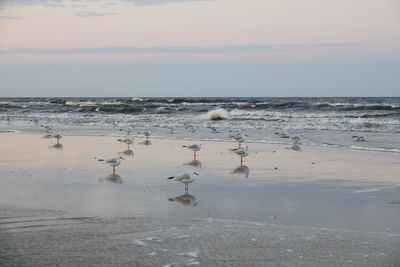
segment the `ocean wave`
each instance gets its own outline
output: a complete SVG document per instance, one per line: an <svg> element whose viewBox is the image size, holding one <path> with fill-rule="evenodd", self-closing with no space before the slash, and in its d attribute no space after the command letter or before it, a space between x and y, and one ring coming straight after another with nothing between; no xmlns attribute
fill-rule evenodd
<svg viewBox="0 0 400 267"><path fill-rule="evenodd" d="M365 147L355 146L353 145L348 148L355 150L369 151L376 152L385 152L396 153L400 153L400 149L398 148L379 148Z"/></svg>

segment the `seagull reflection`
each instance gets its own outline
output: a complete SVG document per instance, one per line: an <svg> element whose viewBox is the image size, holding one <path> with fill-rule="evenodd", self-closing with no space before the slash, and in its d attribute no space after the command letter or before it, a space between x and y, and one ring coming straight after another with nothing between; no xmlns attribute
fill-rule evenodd
<svg viewBox="0 0 400 267"><path fill-rule="evenodd" d="M62 150L63 149L63 145L61 143L57 143L51 146L48 147L51 149Z"/></svg>
<svg viewBox="0 0 400 267"><path fill-rule="evenodd" d="M125 150L119 153L120 154L122 154L128 156L132 156L133 158L134 154L134 151L130 149L126 149L128 150Z"/></svg>
<svg viewBox="0 0 400 267"><path fill-rule="evenodd" d="M236 168L232 171L232 173L237 174L244 174L244 175L247 179L249 176L250 169L247 166L243 165L241 166L240 166Z"/></svg>
<svg viewBox="0 0 400 267"><path fill-rule="evenodd" d="M148 139L144 140L144 141L139 143L139 145L143 145L150 146L152 145L152 142L149 140Z"/></svg>
<svg viewBox="0 0 400 267"><path fill-rule="evenodd" d="M112 183L116 183L121 184L123 182L121 176L117 174L112 174L104 178L98 179L101 181L106 181Z"/></svg>
<svg viewBox="0 0 400 267"><path fill-rule="evenodd" d="M179 196L178 196L174 198L169 198L168 200L171 202L176 202L186 206L197 206L198 202L196 200L195 196L188 194L184 194Z"/></svg>
<svg viewBox="0 0 400 267"><path fill-rule="evenodd" d="M202 168L202 162L198 160L194 160L190 161L186 163L182 164L185 165L191 166L195 167Z"/></svg>

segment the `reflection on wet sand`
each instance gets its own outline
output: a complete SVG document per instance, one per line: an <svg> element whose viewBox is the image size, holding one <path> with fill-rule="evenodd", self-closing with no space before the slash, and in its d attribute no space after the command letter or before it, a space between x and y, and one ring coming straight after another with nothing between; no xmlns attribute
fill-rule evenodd
<svg viewBox="0 0 400 267"><path fill-rule="evenodd" d="M137 144L142 145L151 146L152 144L152 142L151 141L146 139L147 140L145 140L142 142L141 142Z"/></svg>
<svg viewBox="0 0 400 267"><path fill-rule="evenodd" d="M232 173L237 174L244 174L244 175L247 179L249 176L250 169L247 166L243 165L241 166L240 166L236 168L232 171Z"/></svg>
<svg viewBox="0 0 400 267"><path fill-rule="evenodd" d="M125 150L119 153L120 154L122 154L128 156L132 156L133 158L134 154L134 151L130 149L126 149L128 150Z"/></svg>
<svg viewBox="0 0 400 267"><path fill-rule="evenodd" d="M185 165L186 165L194 167L202 168L202 162L198 160L194 160L190 161L186 163L182 164Z"/></svg>
<svg viewBox="0 0 400 267"><path fill-rule="evenodd" d="M48 147L51 149L62 150L63 149L63 145L60 143L56 143L58 144L55 144L51 146Z"/></svg>
<svg viewBox="0 0 400 267"><path fill-rule="evenodd" d="M116 174L112 174L104 178L100 178L99 180L101 181L105 181L113 183L117 183L121 184L123 181L120 175Z"/></svg>
<svg viewBox="0 0 400 267"><path fill-rule="evenodd" d="M186 206L197 206L198 202L196 200L195 196L188 194L185 194L172 198L167 199L171 202L176 202Z"/></svg>

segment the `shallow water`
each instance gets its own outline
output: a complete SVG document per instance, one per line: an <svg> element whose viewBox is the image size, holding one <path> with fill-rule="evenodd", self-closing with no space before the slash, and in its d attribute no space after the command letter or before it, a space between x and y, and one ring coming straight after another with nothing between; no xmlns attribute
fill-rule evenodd
<svg viewBox="0 0 400 267"><path fill-rule="evenodd" d="M111 175L111 168L95 159L114 155L127 149L111 137L64 137L62 150L52 148L52 140L43 139L38 135L2 134L3 140L7 140L9 151L1 155L0 168L1 185L0 190L0 201L3 205L17 208L40 209L61 211L80 216L132 217L137 216L168 216L186 218L215 218L265 222L270 223L393 233L400 233L400 208L398 196L400 184L372 177L368 180L353 177L354 173L335 174L336 179L324 178L324 172L329 172L329 163L332 159L323 159L321 155L316 157L316 167L322 166L319 171L308 172L309 167L301 165L312 163L299 161L305 152L291 152L277 147L277 153L263 154L268 147L253 148L254 154L245 159L245 166L240 167L238 157L227 150L233 143L205 143L196 163L193 165L191 152L179 146L186 141L152 140L152 146L140 145L141 141L137 140L130 155L123 155L126 159L117 169L117 175ZM196 168L200 174L195 183L189 185L189 196L184 196L184 185L165 178ZM395 164L396 158L382 158L381 154L351 155L355 165L358 161L371 160L378 166L382 162L395 169L400 167ZM388 172L388 177L396 180L395 173ZM275 171L272 164L280 167ZM328 155L330 151L322 151ZM343 155L343 160L349 156Z"/></svg>

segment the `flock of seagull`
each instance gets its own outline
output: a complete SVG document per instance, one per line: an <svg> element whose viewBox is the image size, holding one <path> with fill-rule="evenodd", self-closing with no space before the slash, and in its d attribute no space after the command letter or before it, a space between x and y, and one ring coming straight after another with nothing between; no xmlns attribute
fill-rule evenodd
<svg viewBox="0 0 400 267"><path fill-rule="evenodd" d="M247 145L244 149L242 146L242 144L247 136L240 130L229 133L229 138L233 139L238 143L238 147L230 150L240 157L240 167L246 167L243 164L243 159L249 155L249 149ZM193 171L192 172L188 172L175 176L168 177L167 179L176 181L185 184L185 194L188 194L188 184L195 182L195 176L199 176L199 172ZM133 150L130 150L130 146L134 143L134 139L132 135L134 129L131 127L126 127L126 128L119 130L125 133L125 135L117 140L118 141L126 144L128 149L123 152L123 154L128 154ZM60 143L60 139L64 136L60 133L53 134L53 127L49 125L40 125L44 130L46 134L43 138L53 138L57 140L57 143L51 147L62 148L62 144ZM98 159L98 161L103 162L107 164L112 167L112 175L115 176L116 174L116 169L122 162L125 158L121 156L108 159ZM193 152L193 159L192 163L197 161L196 156L196 152L200 151L203 146L199 143L196 143L188 145L181 146ZM149 129L138 133L144 136L146 140L141 144L151 144L149 139L152 133ZM210 128L214 132L219 132L213 127ZM175 129L171 127L170 131L173 132ZM191 165L198 166L195 164L189 164ZM193 125L193 130L195 127Z"/></svg>
<svg viewBox="0 0 400 267"><path fill-rule="evenodd" d="M239 147L231 149L231 151L240 157L240 166L233 172L241 172L247 168L247 167L243 165L243 159L249 155L249 150L248 146L242 148L242 144L245 140L247 136L242 130L238 130L234 131L230 131L229 138L237 142ZM185 195L188 195L188 185L196 180L194 178L200 174L195 171L187 172L180 175L168 177L167 179L176 181L185 184ZM120 130L126 134L117 140L118 141L126 144L128 149L122 153L131 156L133 152L129 147L135 142L132 134L134 130L132 127L127 127ZM301 142L300 141L303 136L299 135L290 136L290 134L277 132L275 134L281 138L290 138L293 144L287 148L297 151L301 151ZM62 148L62 144L60 142L63 136L61 133L52 134L53 127L49 125L41 125L46 134L43 138L53 138L57 140L57 143L51 147ZM116 169L122 162L125 158L121 156L108 159L98 159L98 161L102 161L112 167L112 173L114 177L116 173ZM188 149L193 152L193 161L188 165L198 166L197 164L196 153L201 150L202 147L200 143L189 144L181 146ZM145 137L145 141L140 144L150 145L151 143L149 139L152 133L150 130L146 130L137 133ZM366 141L365 136L352 136L354 141ZM207 127L214 133L218 133L217 129L211 126ZM196 130L196 126L187 126L186 129L194 131ZM174 133L175 129L174 127L169 127L170 133Z"/></svg>

